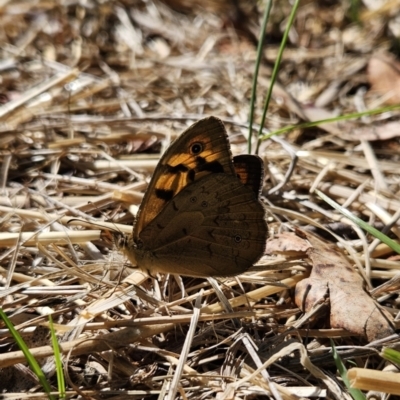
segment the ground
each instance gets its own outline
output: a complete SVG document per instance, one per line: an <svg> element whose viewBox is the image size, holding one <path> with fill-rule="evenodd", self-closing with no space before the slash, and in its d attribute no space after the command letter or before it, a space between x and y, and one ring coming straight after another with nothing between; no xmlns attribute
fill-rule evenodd
<svg viewBox="0 0 400 400"><path fill-rule="evenodd" d="M265 172L261 193L268 225L266 253L252 269L236 277L194 278L136 271L116 247L111 236L131 234L135 214L161 154L181 132L200 119L214 115L224 121L233 155L249 153L249 118L254 74L265 3L242 1L90 1L82 2L17 0L0 4L0 104L1 211L0 258L1 308L23 337L57 392L53 349L50 345L48 313L52 317L63 357L67 391L70 396L134 396L138 398L284 398L350 398L332 357L332 343L347 367L391 371L379 353L384 346L398 347L395 318L399 308L399 257L391 243L379 240L336 210L319 195L319 191L396 242L398 235L400 165L399 126L399 1L359 2L332 1L300 2L280 63L265 123L259 128L274 66L293 5L286 1L274 2L266 28L257 83L250 151L261 156ZM28 388L43 392L6 327L1 326L0 390L22 397ZM385 392L389 387L377 384L373 389ZM342 119L323 123L317 121L336 117Z"/></svg>

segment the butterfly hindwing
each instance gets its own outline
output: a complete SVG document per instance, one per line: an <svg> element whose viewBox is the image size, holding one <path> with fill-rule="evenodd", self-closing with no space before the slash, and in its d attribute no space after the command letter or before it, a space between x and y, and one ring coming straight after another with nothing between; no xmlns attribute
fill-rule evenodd
<svg viewBox="0 0 400 400"><path fill-rule="evenodd" d="M244 155L240 155L233 158L234 167L236 175L243 185L248 186L258 197L261 191L263 183L264 173L264 165L262 160L259 156L246 154Z"/></svg>
<svg viewBox="0 0 400 400"><path fill-rule="evenodd" d="M198 181L187 187L184 192L179 193L143 231L139 238L141 245L136 254L136 259L139 265L150 271L166 273L172 270L178 274L196 276L227 276L242 273L252 266L264 253L266 243L267 227L264 217L264 208L259 202L254 192L244 185L235 176L224 174L215 174Z"/></svg>

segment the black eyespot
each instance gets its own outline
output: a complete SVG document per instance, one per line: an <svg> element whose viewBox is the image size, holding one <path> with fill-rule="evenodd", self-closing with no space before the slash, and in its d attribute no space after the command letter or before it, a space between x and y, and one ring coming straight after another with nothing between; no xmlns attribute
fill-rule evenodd
<svg viewBox="0 0 400 400"><path fill-rule="evenodd" d="M198 197L194 196L190 198L190 202L193 203L197 202L197 198Z"/></svg>
<svg viewBox="0 0 400 400"><path fill-rule="evenodd" d="M234 236L234 240L236 243L240 243L242 241L242 237L240 235L236 235Z"/></svg>
<svg viewBox="0 0 400 400"><path fill-rule="evenodd" d="M192 155L196 155L200 154L203 150L204 149L203 144L199 142L196 142L192 144L190 148L190 152Z"/></svg>
<svg viewBox="0 0 400 400"><path fill-rule="evenodd" d="M208 207L208 202L207 201L203 201L201 204L201 206L205 208L206 207Z"/></svg>

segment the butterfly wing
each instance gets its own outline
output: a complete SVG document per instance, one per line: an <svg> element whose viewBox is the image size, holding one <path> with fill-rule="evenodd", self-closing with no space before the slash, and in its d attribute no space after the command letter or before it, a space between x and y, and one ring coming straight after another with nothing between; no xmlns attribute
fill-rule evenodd
<svg viewBox="0 0 400 400"><path fill-rule="evenodd" d="M181 134L166 151L160 160L150 182L138 212L133 232L133 237L137 238L139 234L160 212L170 200L189 184L198 180L208 175L216 173L235 174L230 147L226 131L222 121L214 117L209 117L194 124Z"/></svg>
<svg viewBox="0 0 400 400"><path fill-rule="evenodd" d="M135 246L135 259L140 269L155 273L173 273L191 276L227 276L242 273L252 266L264 253L267 236L267 225L264 218L264 209L253 190L243 184L233 175L217 173L203 178L186 187L184 191L179 193L167 204L156 218L148 224L140 234Z"/></svg>
<svg viewBox="0 0 400 400"><path fill-rule="evenodd" d="M264 165L262 159L259 156L246 154L233 157L234 167L236 175L242 184L250 188L258 197L261 191L263 183L264 173Z"/></svg>

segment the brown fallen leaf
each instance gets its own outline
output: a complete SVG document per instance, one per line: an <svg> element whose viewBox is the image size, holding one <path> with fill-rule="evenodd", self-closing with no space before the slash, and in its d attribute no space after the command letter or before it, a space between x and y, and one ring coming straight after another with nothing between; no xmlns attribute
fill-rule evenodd
<svg viewBox="0 0 400 400"><path fill-rule="evenodd" d="M329 293L330 303L330 322L331 328L342 328L355 334L365 336L371 341L388 336L394 332L391 321L391 316L385 312L363 288L363 281L343 253L334 245L326 242L309 233L301 231L311 245L306 254L311 259L313 266L310 277L299 282L296 287L295 296L295 301L298 307L307 313Z"/></svg>
<svg viewBox="0 0 400 400"><path fill-rule="evenodd" d="M400 136L400 121L389 121L387 122L374 123L373 125L370 124L367 126L356 128L353 131L354 136L358 138L363 138L361 139L371 141L384 140L388 140Z"/></svg>
<svg viewBox="0 0 400 400"><path fill-rule="evenodd" d="M268 239L265 252L266 255L272 255L276 254L283 253L287 256L294 256L300 254L304 254L311 247L309 243L305 240L299 236L293 233L289 232L283 232L283 233L275 235L271 238Z"/></svg>
<svg viewBox="0 0 400 400"><path fill-rule="evenodd" d="M379 95L384 97L384 102L387 104L396 104L400 103L400 63L384 53L371 58L368 64L367 71L368 79L371 85L371 91L375 92Z"/></svg>

